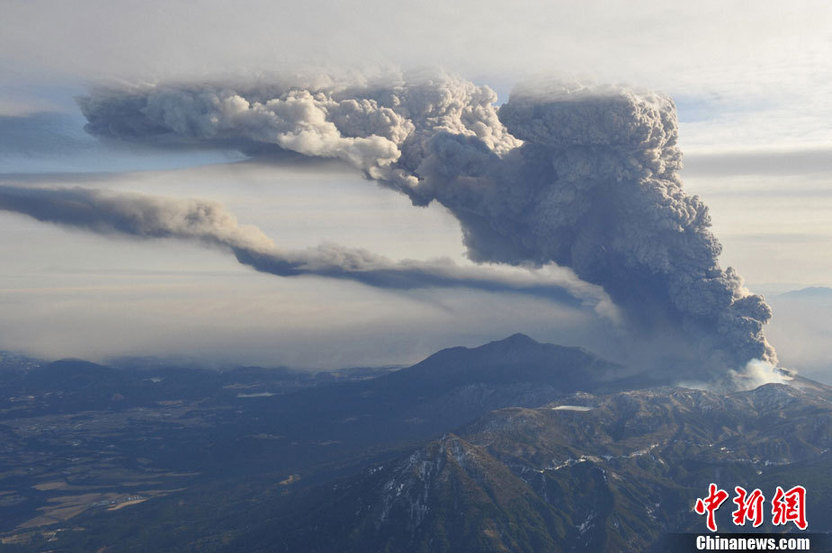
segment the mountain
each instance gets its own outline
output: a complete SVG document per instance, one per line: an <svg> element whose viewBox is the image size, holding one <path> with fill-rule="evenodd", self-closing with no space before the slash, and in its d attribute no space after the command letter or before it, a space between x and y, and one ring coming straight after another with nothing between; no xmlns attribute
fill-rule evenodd
<svg viewBox="0 0 832 553"><path fill-rule="evenodd" d="M493 385L513 385L519 382L556 386L560 392L597 388L600 382L611 380L624 372L624 368L603 360L581 348L540 343L523 334L518 333L502 340L492 342L476 348L455 347L443 350L408 368L390 376L390 380L406 382L408 386L424 386L449 388L477 383Z"/></svg>
<svg viewBox="0 0 832 553"><path fill-rule="evenodd" d="M541 344L521 334L475 348L449 348L413 366L395 371L356 369L326 374L246 367L219 371L134 361L120 369L73 359L4 371L0 399L0 537L26 535L37 543L40 530L85 515L101 517L101 528L119 527L118 511L99 513L93 505L139 495L153 507L143 516L152 519L167 497L177 502L190 493L197 497L220 495L227 506L239 498L234 510L248 512L251 493L260 498L251 518L264 511L265 489L282 494L353 473L370 462L387 460L499 408L511 406L538 407L576 390L596 391L615 384L622 368L580 349ZM207 513L204 523L191 525L209 532L216 524ZM257 482L254 493L249 491L242 482ZM142 511L142 505L131 506L128 516ZM86 537L94 535L97 524L90 523ZM177 513L196 507L169 507ZM93 548L94 539L79 549Z"/></svg>
<svg viewBox="0 0 832 553"><path fill-rule="evenodd" d="M474 419L491 410L509 406L539 406L565 394L580 391L590 392L611 387L626 388L642 385L620 366L602 359L580 348L540 343L521 333L474 348L456 347L442 350L415 365L367 382L362 382L341 390L339 401L325 401L336 412L351 404L344 394L350 392L363 403L366 422L378 428L392 423L391 432L401 435L410 435L412 429L420 436L444 432ZM327 390L310 390L304 400L316 399ZM381 408L380 417L375 417L366 409L368 404Z"/></svg>
<svg viewBox="0 0 832 553"><path fill-rule="evenodd" d="M541 408L512 408L495 411L454 434L449 434L393 462L369 467L362 474L309 495L291 515L277 516L269 522L271 531L248 533L223 551L268 551L278 537L284 552L428 551L433 552L644 551L658 547L662 536L674 532L705 532L704 519L691 511L695 499L705 495L711 481L732 492L735 485L772 494L776 486L804 485L808 491L807 512L814 532L832 532L832 497L832 389L804 381L801 385L768 384L755 390L725 395L681 388L664 388L599 395L580 394ZM738 531L729 520L732 505L717 512L722 531ZM763 529L774 531L769 520Z"/></svg>
<svg viewBox="0 0 832 553"><path fill-rule="evenodd" d="M374 378L310 388L276 398L261 399L256 404L259 419L247 421L248 434L276 434L295 444L290 453L281 456L282 467L293 472L307 471L310 465L347 457L362 456L366 450L381 445L404 447L447 432L492 410L510 406L540 406L575 390L594 391L614 384L622 368L580 349L541 344L522 334L474 348L452 348L440 351L416 365ZM275 467L274 455L259 456L267 466ZM248 443L234 443L237 452L249 452ZM251 461L257 455L253 452L248 457ZM323 450L319 443L329 444Z"/></svg>
<svg viewBox="0 0 832 553"><path fill-rule="evenodd" d="M704 532L704 520L691 511L696 498L705 496L711 481L732 492L734 486L759 487L770 498L776 486L805 485L812 531L832 531L832 389L803 378L730 394L676 387L653 387L653 382L580 349L538 343L525 335L517 335L478 347L444 349L414 366L391 372L358 370L327 378L254 368L214 371L165 367L118 369L71 361L10 372L0 396L0 544L11 553L95 551L237 553L416 552L661 551L663 535L681 531ZM731 529L730 506L717 512L720 529Z"/></svg>

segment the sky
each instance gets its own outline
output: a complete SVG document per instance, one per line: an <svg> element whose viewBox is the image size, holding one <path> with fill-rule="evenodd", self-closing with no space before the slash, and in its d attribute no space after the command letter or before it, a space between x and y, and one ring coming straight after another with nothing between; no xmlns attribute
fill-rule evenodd
<svg viewBox="0 0 832 553"><path fill-rule="evenodd" d="M823 2L432 2L184 2L5 1L0 22L0 184L26 187L71 186L218 201L242 223L256 226L282 246L295 249L331 243L368 250L395 260L445 257L468 265L459 222L441 204L415 209L407 198L368 180L343 163L252 159L230 148L160 150L102 141L84 132L85 121L75 100L96 85L248 79L305 72L365 75L412 67L439 68L495 90L502 104L517 83L542 79L619 84L668 93L678 108L685 189L709 205L714 232L724 246L720 264L735 267L751 290L764 294L775 311L767 332L783 364L832 382L832 353L821 345L832 337L832 297L822 291L807 295L789 293L809 287L832 287L832 31L832 7ZM48 358L71 356L99 360L126 355L174 355L214 360L318 368L413 362L445 346L477 344L521 331L539 340L581 345L614 357L621 336L593 309L511 293L466 289L379 290L358 283L312 276L280 278L252 271L221 251L175 240L144 240L102 236L45 224L18 214L0 211L0 348Z"/></svg>

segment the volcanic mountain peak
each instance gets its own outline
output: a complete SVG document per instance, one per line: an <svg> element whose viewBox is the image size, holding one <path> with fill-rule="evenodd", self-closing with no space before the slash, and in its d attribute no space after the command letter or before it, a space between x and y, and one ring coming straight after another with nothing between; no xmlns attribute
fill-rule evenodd
<svg viewBox="0 0 832 553"><path fill-rule="evenodd" d="M491 342L475 348L455 347L442 350L411 367L400 371L394 378L409 378L437 385L488 383L509 385L519 382L533 382L556 384L562 392L596 389L601 381L609 381L623 374L623 367L602 359L579 347L568 347L538 342L523 334L517 333L505 339Z"/></svg>

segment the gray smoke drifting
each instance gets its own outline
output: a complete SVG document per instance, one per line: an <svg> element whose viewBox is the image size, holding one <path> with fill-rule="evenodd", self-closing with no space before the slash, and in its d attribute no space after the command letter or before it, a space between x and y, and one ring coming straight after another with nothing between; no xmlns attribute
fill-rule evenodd
<svg viewBox="0 0 832 553"><path fill-rule="evenodd" d="M762 297L748 293L734 269L721 269L717 260L722 248L711 232L708 210L698 197L685 194L678 173L681 166L675 106L667 96L609 88L546 86L517 90L498 112L493 91L453 77L441 76L430 78L404 78L381 84L344 85L331 81L300 85L214 86L148 86L125 90L99 90L79 102L94 134L161 144L228 144L249 151L267 151L268 146L309 156L342 159L384 185L407 194L416 206L438 201L460 220L469 257L476 262L544 265L552 263L571 268L580 279L601 286L621 309L632 326L646 333L669 333L692 344L696 358L720 370L741 367L754 358L776 364L776 357L762 330L772 313Z"/></svg>
<svg viewBox="0 0 832 553"><path fill-rule="evenodd" d="M41 221L82 229L101 234L118 234L149 238L175 238L197 241L205 244L254 251L268 251L274 248L274 243L257 228L238 224L236 218L216 203L202 201L161 198L137 194L115 193L83 188L34 188L0 185L0 210L24 214Z"/></svg>
<svg viewBox="0 0 832 553"><path fill-rule="evenodd" d="M301 251L280 250L258 227L242 225L219 204L200 200L185 200L126 193L116 193L79 187L58 189L28 188L0 185L0 210L24 214L41 221L108 235L120 235L146 239L169 238L189 241L230 250L239 262L261 272L288 277L310 275L349 280L383 289L406 290L436 287L461 287L488 291L520 293L554 300L573 307L592 306L602 317L615 318L616 311L609 298L600 288L580 281L571 272L552 267L536 271L526 271L479 267L462 267L445 258L426 262L409 260L396 262L360 249L351 249L329 244Z"/></svg>

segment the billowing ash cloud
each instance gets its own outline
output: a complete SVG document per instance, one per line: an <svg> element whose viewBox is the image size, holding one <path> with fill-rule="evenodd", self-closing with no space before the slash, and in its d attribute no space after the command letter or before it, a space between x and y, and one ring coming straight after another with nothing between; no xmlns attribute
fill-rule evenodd
<svg viewBox="0 0 832 553"><path fill-rule="evenodd" d="M480 267L462 267L445 258L426 262L409 260L395 262L367 251L329 244L300 251L281 250L257 227L238 224L236 218L217 203L199 200L176 199L82 188L29 188L0 185L0 209L27 215L41 221L108 235L121 235L139 238L170 238L191 241L230 250L238 261L261 272L287 277L310 275L351 280L379 288L405 290L433 287L460 287L499 292L513 292L551 299L573 307L592 306L602 317L615 318L616 311L609 298L599 287L582 282L569 272L553 266L533 272Z"/></svg>
<svg viewBox="0 0 832 553"><path fill-rule="evenodd" d="M407 192L417 201L429 201L418 188L422 185L416 169L429 153L432 141L440 133L475 139L490 152L502 154L521 144L500 123L494 105L496 94L487 88L450 76L386 79L382 84L370 83L355 85L324 78L299 78L304 84L257 84L243 89L218 85L141 86L131 89L101 89L78 101L88 121L87 130L97 135L168 144L224 144L259 153L270 146L308 156L341 159L373 178Z"/></svg>
<svg viewBox="0 0 832 553"><path fill-rule="evenodd" d="M775 351L766 342L762 328L772 314L761 296L749 294L733 269L723 270L716 261L722 247L710 231L709 211L697 197L685 194L678 173L681 165L675 108L671 100L661 95L616 89L544 86L517 90L498 112L492 90L449 76L405 78L383 84L344 85L329 81L305 86L149 86L126 90L97 91L80 102L94 134L160 143L224 143L250 150L269 146L310 156L342 159L384 185L407 194L417 206L439 201L461 221L469 257L478 262L542 265L553 262L572 269L584 281L602 286L636 328L684 336L698 351L698 357L712 367L737 368L754 358L776 363Z"/></svg>

